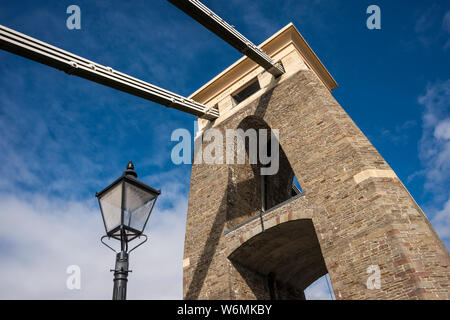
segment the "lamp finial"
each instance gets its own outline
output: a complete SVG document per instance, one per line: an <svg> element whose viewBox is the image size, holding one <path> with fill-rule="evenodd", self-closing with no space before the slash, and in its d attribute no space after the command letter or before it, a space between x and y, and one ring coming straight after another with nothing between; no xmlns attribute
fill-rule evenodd
<svg viewBox="0 0 450 320"><path fill-rule="evenodd" d="M132 161L130 160L128 164L127 165L125 172L124 170L124 175L131 175L135 177L136 178L137 178L137 174L134 170L134 165Z"/></svg>
<svg viewBox="0 0 450 320"><path fill-rule="evenodd" d="M130 160L127 166L127 169L134 170L134 165L132 161Z"/></svg>

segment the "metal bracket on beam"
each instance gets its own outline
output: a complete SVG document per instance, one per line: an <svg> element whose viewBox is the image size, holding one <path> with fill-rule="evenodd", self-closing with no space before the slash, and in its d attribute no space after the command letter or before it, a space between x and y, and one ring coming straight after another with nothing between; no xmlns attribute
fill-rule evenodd
<svg viewBox="0 0 450 320"><path fill-rule="evenodd" d="M169 107L192 114L196 116L210 120L213 120L219 117L219 112L216 108L211 108L187 98L115 70L110 67L101 65L53 46L1 25L0 26L0 49L10 52L63 71L69 74L78 76L98 83L148 100Z"/></svg>
<svg viewBox="0 0 450 320"><path fill-rule="evenodd" d="M281 63L273 61L270 57L230 25L198 0L167 0L171 3L187 14L215 34L224 40L240 52L247 56L259 65L276 77L282 75L285 71Z"/></svg>

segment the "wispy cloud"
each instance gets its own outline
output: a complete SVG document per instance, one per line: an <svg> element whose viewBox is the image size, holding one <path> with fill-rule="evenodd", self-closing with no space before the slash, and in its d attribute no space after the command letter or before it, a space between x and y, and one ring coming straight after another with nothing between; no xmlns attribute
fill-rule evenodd
<svg viewBox="0 0 450 320"><path fill-rule="evenodd" d="M439 15L440 14L439 10L439 6L434 3L422 13L416 22L415 27L415 32L419 34L423 34L431 30L435 24L436 19Z"/></svg>
<svg viewBox="0 0 450 320"><path fill-rule="evenodd" d="M444 46L444 50L448 50L450 47L450 11L447 11L443 19L443 21L442 26L444 31L447 35L447 40Z"/></svg>
<svg viewBox="0 0 450 320"><path fill-rule="evenodd" d="M252 36L265 35L269 36L275 32L278 26L278 23L270 18L267 14L265 14L263 9L264 3L260 2L250 2L245 4L245 10L242 10L241 18L245 25L245 29L250 33L249 37ZM232 4L234 7L238 8L242 6L242 1L233 1Z"/></svg>
<svg viewBox="0 0 450 320"><path fill-rule="evenodd" d="M381 132L381 137L385 138L395 145L405 144L408 142L410 135L411 130L415 128L417 124L418 123L414 120L410 120L406 121L402 124L396 125L393 129L389 130L390 129L382 129Z"/></svg>
<svg viewBox="0 0 450 320"><path fill-rule="evenodd" d="M446 185L442 184L450 178L450 155L449 151L450 145L450 138L447 133L450 116L450 78L449 80L428 85L425 94L419 97L419 103L425 108L422 117L423 123L422 127L423 131L419 147L420 152L419 156L428 169L426 189L437 193L448 193L448 188L441 189Z"/></svg>
<svg viewBox="0 0 450 320"><path fill-rule="evenodd" d="M419 17L416 22L414 30L417 35L418 39L423 46L427 47L431 47L432 45L439 44L443 43L443 49L447 50L450 45L450 11L445 12L442 8L442 5L438 3L432 3ZM438 23L442 20L442 24Z"/></svg>
<svg viewBox="0 0 450 320"><path fill-rule="evenodd" d="M445 31L450 34L450 11L449 11L447 12L446 12L445 16L444 16L442 25L444 30Z"/></svg>
<svg viewBox="0 0 450 320"><path fill-rule="evenodd" d="M425 183L424 190L434 195L434 204L431 209L435 214L432 220L433 224L443 238L449 238L448 230L450 215L449 205L450 197L450 191L448 187L450 184L450 78L449 80L436 82L428 85L424 94L419 97L418 101L424 108L422 116L422 137L419 143L419 156L424 167ZM444 204L440 208L439 204Z"/></svg>
<svg viewBox="0 0 450 320"><path fill-rule="evenodd" d="M433 218L433 224L436 228L437 231L443 239L450 239L450 197L445 204L444 203L443 209L436 212Z"/></svg>

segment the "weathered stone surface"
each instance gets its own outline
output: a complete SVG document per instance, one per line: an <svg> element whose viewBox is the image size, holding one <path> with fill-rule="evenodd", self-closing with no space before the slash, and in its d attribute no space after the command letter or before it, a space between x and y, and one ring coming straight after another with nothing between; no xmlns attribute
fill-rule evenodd
<svg viewBox="0 0 450 320"><path fill-rule="evenodd" d="M192 168L184 254L184 299L304 299L303 290L320 276L329 273L335 295L339 299L449 299L449 254L422 211L389 166L333 97L329 90L314 72L304 65L277 83L273 81L257 98L229 110L226 118L219 118L212 126L225 133L226 129L270 128L280 130L280 170L277 175L267 178L267 208L276 206L259 217L262 208L260 165L220 165L194 164ZM366 269L372 265L379 266L381 273L381 288L370 290L366 285L369 275ZM291 184L294 173L305 194L291 199Z"/></svg>

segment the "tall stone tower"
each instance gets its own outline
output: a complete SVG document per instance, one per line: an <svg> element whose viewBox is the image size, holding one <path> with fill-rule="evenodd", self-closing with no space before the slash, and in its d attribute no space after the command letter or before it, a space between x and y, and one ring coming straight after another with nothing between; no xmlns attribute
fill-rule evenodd
<svg viewBox="0 0 450 320"><path fill-rule="evenodd" d="M209 127L221 130L225 138L225 129L279 129L279 169L277 174L265 177L260 174L261 164L194 164L192 168L183 265L185 299L304 299L304 289L320 277L329 273L336 299L449 299L449 254L424 214L393 171L330 93L337 84L294 26L289 24L262 44L261 48L275 60L280 60L287 72L277 79L244 56L189 97L220 110L220 117L213 122L201 120L197 140ZM294 176L298 179L302 192L292 186Z"/></svg>

